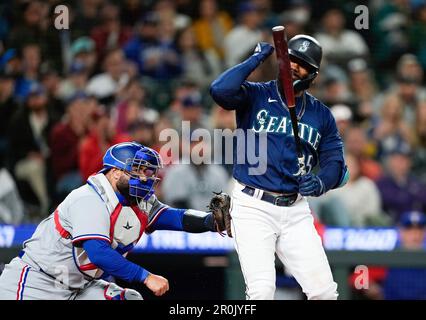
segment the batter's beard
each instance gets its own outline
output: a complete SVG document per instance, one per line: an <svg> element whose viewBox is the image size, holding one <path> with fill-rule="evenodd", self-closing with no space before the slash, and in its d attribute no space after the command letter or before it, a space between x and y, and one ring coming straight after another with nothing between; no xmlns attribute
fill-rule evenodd
<svg viewBox="0 0 426 320"><path fill-rule="evenodd" d="M124 196L127 201L128 201L130 205L137 205L136 197L130 196L129 191L129 181L124 175L122 176L121 176L117 182L116 187L119 193Z"/></svg>

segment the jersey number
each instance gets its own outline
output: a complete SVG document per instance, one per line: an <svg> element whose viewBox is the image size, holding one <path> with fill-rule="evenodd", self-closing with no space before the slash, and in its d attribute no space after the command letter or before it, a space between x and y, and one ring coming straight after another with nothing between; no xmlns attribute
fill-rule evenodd
<svg viewBox="0 0 426 320"><path fill-rule="evenodd" d="M312 168L313 155L309 155L305 163L306 172L307 174L311 172Z"/></svg>

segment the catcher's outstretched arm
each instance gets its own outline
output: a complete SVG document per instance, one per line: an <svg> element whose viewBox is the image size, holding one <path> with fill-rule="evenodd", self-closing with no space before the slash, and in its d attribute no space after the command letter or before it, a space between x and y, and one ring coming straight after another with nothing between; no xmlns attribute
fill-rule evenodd
<svg viewBox="0 0 426 320"><path fill-rule="evenodd" d="M214 219L212 214L207 212L190 209L179 209L167 207L160 214L156 215L155 220L152 221L146 231L150 233L156 230L166 230L183 231L193 233L200 233L210 231L216 231L214 223Z"/></svg>

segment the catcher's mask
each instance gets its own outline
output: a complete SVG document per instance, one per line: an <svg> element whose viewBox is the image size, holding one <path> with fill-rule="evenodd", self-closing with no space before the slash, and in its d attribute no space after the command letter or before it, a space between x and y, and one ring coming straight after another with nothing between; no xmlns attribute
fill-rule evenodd
<svg viewBox="0 0 426 320"><path fill-rule="evenodd" d="M296 80L293 84L295 92L303 91L309 88L312 82L318 74L321 62L322 56L322 50L321 46L318 41L314 38L310 36L301 34L294 37L288 42L288 52L291 60L303 66L309 71L309 75L304 79L300 80Z"/></svg>
<svg viewBox="0 0 426 320"><path fill-rule="evenodd" d="M160 155L154 150L135 142L127 142L114 145L108 149L103 159L104 168L100 172L105 172L112 168L120 169L130 176L129 183L129 195L135 197L137 201L145 201L149 199L155 191L155 188L160 180L158 176L159 171L163 166Z"/></svg>

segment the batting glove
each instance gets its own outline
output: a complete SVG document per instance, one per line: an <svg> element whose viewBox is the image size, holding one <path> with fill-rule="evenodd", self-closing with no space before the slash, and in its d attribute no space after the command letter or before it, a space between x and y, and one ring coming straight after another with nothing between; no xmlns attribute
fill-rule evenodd
<svg viewBox="0 0 426 320"><path fill-rule="evenodd" d="M303 196L310 196L317 197L323 194L325 191L324 185L321 179L316 175L310 173L299 178L299 193Z"/></svg>
<svg viewBox="0 0 426 320"><path fill-rule="evenodd" d="M258 42L256 46L254 52L252 56L257 58L260 63L261 63L267 59L273 52L274 51L274 47L270 44L266 42Z"/></svg>

